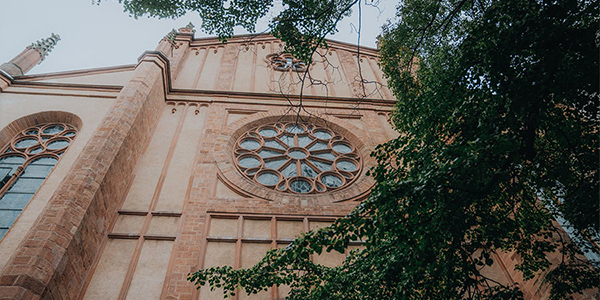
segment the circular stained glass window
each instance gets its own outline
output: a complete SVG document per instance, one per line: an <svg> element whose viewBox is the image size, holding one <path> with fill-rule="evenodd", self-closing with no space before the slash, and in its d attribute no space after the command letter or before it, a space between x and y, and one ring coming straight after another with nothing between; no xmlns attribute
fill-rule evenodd
<svg viewBox="0 0 600 300"><path fill-rule="evenodd" d="M241 136L237 141L234 154L237 168L247 178L263 186L282 192L298 194L322 193L346 187L358 177L361 167L361 159L355 146L345 137L325 127L301 123L287 122L264 125L254 128Z"/></svg>

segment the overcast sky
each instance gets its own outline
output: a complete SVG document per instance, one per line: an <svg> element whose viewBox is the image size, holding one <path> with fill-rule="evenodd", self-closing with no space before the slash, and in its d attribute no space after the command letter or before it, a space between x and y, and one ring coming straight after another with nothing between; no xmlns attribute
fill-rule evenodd
<svg viewBox="0 0 600 300"><path fill-rule="evenodd" d="M40 39L48 37L53 33L59 34L61 38L56 47L42 63L31 70L28 74L33 74L131 64L136 63L136 58L146 50L154 50L161 38L172 29L182 27L191 22L197 25L201 22L196 13L189 13L183 17L174 20L170 19L132 18L123 12L122 6L115 1L105 0L99 5L92 4L92 0L0 0L0 64L8 61L18 54L27 46ZM375 37L379 34L381 25L389 18L393 18L397 1L381 0L377 8L363 5L362 16L362 24L361 45L375 48ZM357 42L356 30L352 27L358 27L358 9L354 9L352 16L347 18L340 23L339 32L330 39L353 43ZM208 36L197 28L196 37ZM247 33L239 29L236 34Z"/></svg>

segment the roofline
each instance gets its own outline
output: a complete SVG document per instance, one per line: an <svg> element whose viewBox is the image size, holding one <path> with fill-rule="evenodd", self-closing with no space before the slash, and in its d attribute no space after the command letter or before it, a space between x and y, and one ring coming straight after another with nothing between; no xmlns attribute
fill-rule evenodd
<svg viewBox="0 0 600 300"><path fill-rule="evenodd" d="M261 33L259 34L247 34L235 35L227 39L226 43L220 42L217 36L209 37L205 37L193 38L190 44L190 47L197 47L224 44L256 42L276 41L280 40L267 33ZM325 42L330 46L334 46L334 47L357 53L360 49L361 54L373 55L378 56L378 49L373 48L329 39L325 39Z"/></svg>

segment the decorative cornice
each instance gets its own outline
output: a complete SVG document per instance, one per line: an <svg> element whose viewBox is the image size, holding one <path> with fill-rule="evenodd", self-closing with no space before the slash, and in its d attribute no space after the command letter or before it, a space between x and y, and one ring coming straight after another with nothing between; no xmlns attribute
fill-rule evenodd
<svg viewBox="0 0 600 300"><path fill-rule="evenodd" d="M41 39L27 47L27 49L31 49L36 50L40 55L41 57L40 64L42 60L43 61L48 54L54 47L60 39L60 35L52 33L50 37L45 39Z"/></svg>

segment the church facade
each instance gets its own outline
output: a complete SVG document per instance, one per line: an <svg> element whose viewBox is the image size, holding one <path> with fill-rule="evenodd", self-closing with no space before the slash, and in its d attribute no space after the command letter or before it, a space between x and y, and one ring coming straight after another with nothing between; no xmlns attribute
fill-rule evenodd
<svg viewBox="0 0 600 300"><path fill-rule="evenodd" d="M58 40L58 35L34 44L0 69L0 166L2 185L0 196L0 299L222 299L221 291L197 290L185 277L200 268L223 265L242 268L254 265L267 250L283 247L301 233L327 225L347 213L368 194L374 183L365 173L374 163L369 153L396 135L387 118L395 103L377 63L377 50L329 40L330 49L319 49L310 65L282 52L282 42L268 35L234 37L224 44L213 38L195 39L191 25L172 32L161 40L156 50L143 53L134 65L35 75L24 74L41 60ZM502 282L520 282L528 299L544 299L549 292L534 280L524 282L513 270L517 260L508 253L499 255L490 275ZM284 299L286 287L275 288L251 297L238 292L237 299ZM336 265L344 259L344 253L326 253L311 259L325 265Z"/></svg>

